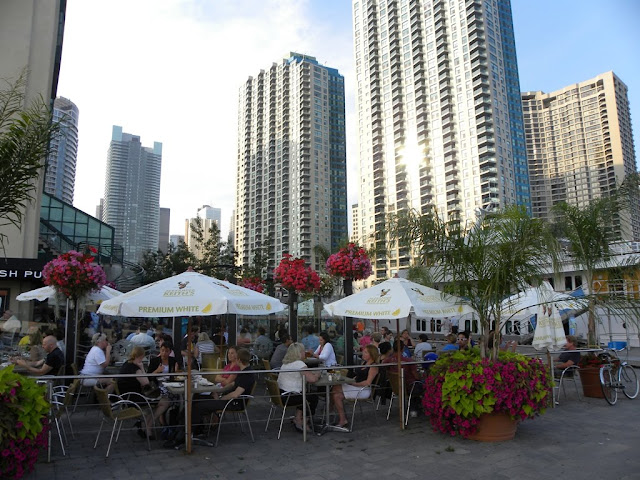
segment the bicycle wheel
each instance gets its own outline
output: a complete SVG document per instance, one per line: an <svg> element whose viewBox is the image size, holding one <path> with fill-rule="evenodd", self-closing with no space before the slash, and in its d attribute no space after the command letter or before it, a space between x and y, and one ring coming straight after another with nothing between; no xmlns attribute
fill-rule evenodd
<svg viewBox="0 0 640 480"><path fill-rule="evenodd" d="M638 395L640 386L638 380L636 373L633 367L629 365L624 365L620 367L620 384L624 387L623 391L624 395L631 399L635 399Z"/></svg>
<svg viewBox="0 0 640 480"><path fill-rule="evenodd" d="M600 379L603 395L606 400L610 405L614 405L617 401L617 390L615 386L615 382L613 373L611 365L606 365L600 368Z"/></svg>

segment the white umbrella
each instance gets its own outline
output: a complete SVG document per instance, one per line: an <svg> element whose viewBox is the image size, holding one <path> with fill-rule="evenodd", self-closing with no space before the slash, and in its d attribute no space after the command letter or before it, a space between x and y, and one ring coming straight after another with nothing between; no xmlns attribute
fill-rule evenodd
<svg viewBox="0 0 640 480"><path fill-rule="evenodd" d="M418 317L429 317L440 318L474 312L472 308L463 304L460 298L445 294L439 291L410 281L402 278L392 278L360 292L324 306L325 310L335 316L346 316L360 318L396 319L406 317L412 312Z"/></svg>
<svg viewBox="0 0 640 480"><path fill-rule="evenodd" d="M274 298L234 284L191 271L187 272L144 286L103 302L98 309L98 313L131 317L163 317L213 315L228 313L246 315L265 315L284 310L286 305Z"/></svg>
<svg viewBox="0 0 640 480"><path fill-rule="evenodd" d="M538 314L533 342L533 347L539 350L545 349L554 350L566 344L566 338L561 318L556 306L552 305L538 305Z"/></svg>
<svg viewBox="0 0 640 480"><path fill-rule="evenodd" d="M502 302L501 315L502 320L517 319L528 318L538 313L538 306L543 305L554 304L558 309L563 310L567 309L574 310L579 310L584 302L572 296L554 291L549 282L545 281L538 287L528 287L523 291L509 297Z"/></svg>
<svg viewBox="0 0 640 480"><path fill-rule="evenodd" d="M19 301L26 301L37 300L42 301L56 298L56 292L53 286L46 286L37 289L22 293L15 298ZM103 286L100 290L91 292L87 296L88 299L94 303L99 303L103 301L108 300L117 296L122 295L122 292L107 286Z"/></svg>

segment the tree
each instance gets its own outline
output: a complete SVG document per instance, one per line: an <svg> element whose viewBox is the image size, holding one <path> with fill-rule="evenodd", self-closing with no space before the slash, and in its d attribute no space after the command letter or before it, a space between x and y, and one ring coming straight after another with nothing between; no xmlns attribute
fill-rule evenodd
<svg viewBox="0 0 640 480"><path fill-rule="evenodd" d="M494 336L501 327L502 301L508 296L539 280L550 263L556 265L557 244L542 220L530 218L523 208L513 206L499 212L486 213L474 224L464 227L457 220L443 221L434 210L423 215L411 211L390 221L392 236L401 246L418 253L417 258L421 265L428 266L434 281L443 283L445 292L461 297L463 302L473 308L477 313L483 338L480 351L483 356L496 356L497 348L489 353L488 346L491 328L491 320L495 320L495 330L491 332Z"/></svg>
<svg viewBox="0 0 640 480"><path fill-rule="evenodd" d="M630 305L632 298L608 297L593 289L594 274L598 270L612 267L610 261L615 254L610 247L613 242L620 239L622 235L620 216L624 214L630 203L637 202L638 196L638 175L629 175L618 189L609 196L593 200L585 206L574 206L563 202L554 206L552 210L554 216L552 226L553 230L566 245L567 252L574 264L584 271L585 282L588 287L588 341L589 345L597 345L596 326L596 308L599 303L608 304L613 308L617 308L621 302ZM638 264L635 257L631 257L627 262L618 262L616 266L623 270L638 270Z"/></svg>
<svg viewBox="0 0 640 480"><path fill-rule="evenodd" d="M26 206L33 201L38 177L42 172L51 137L59 131L59 124L52 122L51 112L41 96L26 106L24 105L27 76L27 71L23 72L14 83L4 79L5 88L0 93L0 228L11 225L20 230ZM7 238L6 233L0 233L0 249L4 250L4 243Z"/></svg>

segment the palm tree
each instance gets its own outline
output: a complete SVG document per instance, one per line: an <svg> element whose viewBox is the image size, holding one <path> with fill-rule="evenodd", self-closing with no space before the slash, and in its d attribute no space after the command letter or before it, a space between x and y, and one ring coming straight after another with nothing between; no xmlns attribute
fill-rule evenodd
<svg viewBox="0 0 640 480"><path fill-rule="evenodd" d="M476 223L463 226L458 220L443 221L434 210L422 216L416 212L410 212L391 222L393 235L400 245L412 249L421 265L429 267L433 280L445 284L444 290L459 297L477 312L483 339L480 350L483 356L494 356L498 350L488 351L489 334L491 330L491 319L495 320L496 330L491 334L496 334L501 325L502 301L508 296L539 280L550 263L555 264L556 243L542 220L531 218L523 208L513 206L499 212L484 213Z"/></svg>
<svg viewBox="0 0 640 480"><path fill-rule="evenodd" d="M611 267L610 261L614 255L609 245L621 238L620 212L624 212L628 201L637 200L637 176L631 174L615 193L609 196L597 199L582 207L561 203L554 206L552 211L554 214L553 229L566 245L566 249L575 265L584 271L585 282L589 289L588 296L589 305L588 314L588 345L597 345L596 328L596 308L598 304L608 304L612 309L620 307L620 299L616 297L608 298L593 288L594 275L597 270ZM626 271L638 269L637 259L633 257L626 262L616 265ZM623 303L630 304L630 299L623 299Z"/></svg>
<svg viewBox="0 0 640 480"><path fill-rule="evenodd" d="M41 96L25 107L25 95L27 72L23 71L15 82L4 80L5 89L0 90L0 179L0 229L11 225L20 230L26 206L34 200L38 176L42 173L51 138L59 129L58 124L52 122L51 112ZM0 249L4 251L4 242L8 236L4 233L0 233Z"/></svg>

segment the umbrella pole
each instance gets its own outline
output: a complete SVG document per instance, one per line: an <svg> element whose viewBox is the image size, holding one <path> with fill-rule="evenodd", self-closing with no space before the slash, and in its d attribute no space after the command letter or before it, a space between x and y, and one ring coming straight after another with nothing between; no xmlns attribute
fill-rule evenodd
<svg viewBox="0 0 640 480"><path fill-rule="evenodd" d="M554 368L552 360L551 354L548 348L546 349L547 355L547 359L549 367L550 374L553 381L555 382L554 377ZM552 385L552 394L551 398L552 402L552 407L554 408L556 407L554 395L554 388ZM558 390L558 394L560 393Z"/></svg>
<svg viewBox="0 0 640 480"><path fill-rule="evenodd" d="M192 374L191 370L192 364L191 347L192 349L191 324L191 317L188 317L187 332L187 379L185 385L186 405L186 409L185 413L186 417L186 449L187 453L191 453L192 445L191 439L192 425L192 397L191 393L192 385Z"/></svg>
<svg viewBox="0 0 640 480"><path fill-rule="evenodd" d="M402 352L396 352L397 358L397 368L399 383L399 397L399 414L401 426L401 429L404 430L404 398L405 400L404 391L404 382L403 373L401 365L401 358ZM398 344L400 331L399 328L399 318L396 318L396 338L394 341L393 349Z"/></svg>

